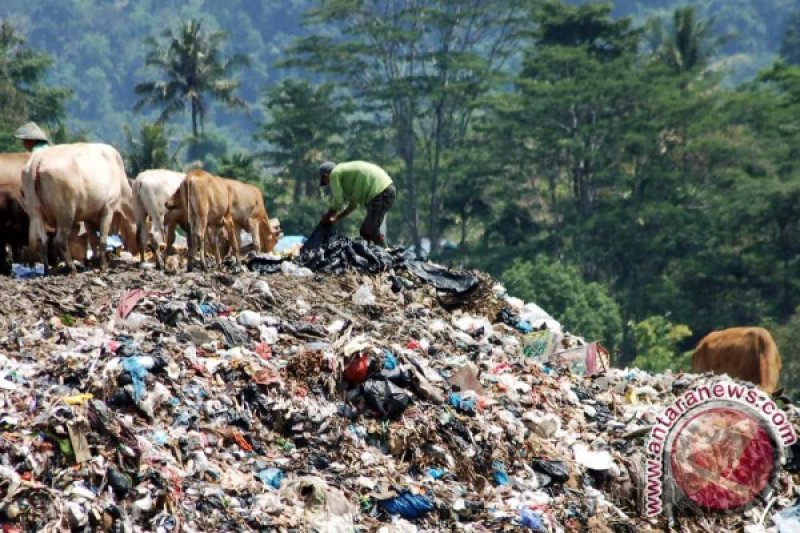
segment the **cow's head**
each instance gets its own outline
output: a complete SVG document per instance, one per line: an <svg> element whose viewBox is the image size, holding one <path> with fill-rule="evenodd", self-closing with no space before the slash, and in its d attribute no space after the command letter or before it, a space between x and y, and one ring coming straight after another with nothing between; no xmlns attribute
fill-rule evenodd
<svg viewBox="0 0 800 533"><path fill-rule="evenodd" d="M279 219L275 218L273 219L269 219L267 224L261 224L261 233L260 237L261 243L261 252L269 253L273 250L281 236L283 235Z"/></svg>

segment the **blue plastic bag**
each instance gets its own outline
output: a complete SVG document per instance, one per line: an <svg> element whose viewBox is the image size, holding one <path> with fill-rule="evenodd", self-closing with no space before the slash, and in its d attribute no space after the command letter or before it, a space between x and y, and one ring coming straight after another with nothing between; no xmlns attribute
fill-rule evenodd
<svg viewBox="0 0 800 533"><path fill-rule="evenodd" d="M533 327L531 323L527 321L519 321L516 325L517 330L524 334L527 334L532 332L533 331Z"/></svg>
<svg viewBox="0 0 800 533"><path fill-rule="evenodd" d="M499 485L508 485L509 481L509 478L506 471L505 466L502 462L498 461L493 461L492 465L495 482Z"/></svg>
<svg viewBox="0 0 800 533"><path fill-rule="evenodd" d="M460 411L468 413L475 413L476 403L475 399L465 399L458 393L450 392L448 399L448 403L455 408Z"/></svg>
<svg viewBox="0 0 800 533"><path fill-rule="evenodd" d="M432 478L437 480L442 478L446 473L446 469L436 468L428 468L428 473Z"/></svg>
<svg viewBox="0 0 800 533"><path fill-rule="evenodd" d="M266 485L270 486L276 489L279 489L281 485L283 477L283 472L276 468L269 468L259 472L258 475L259 479Z"/></svg>
<svg viewBox="0 0 800 533"><path fill-rule="evenodd" d="M397 361L394 355L388 350L384 350L385 359L384 362L384 368L388 370L394 370L397 366Z"/></svg>
<svg viewBox="0 0 800 533"><path fill-rule="evenodd" d="M134 401L138 403L145 394L145 384L144 382L147 371L140 363L137 357L127 357L122 359L122 363L123 369L129 373L132 381L134 392Z"/></svg>
<svg viewBox="0 0 800 533"><path fill-rule="evenodd" d="M413 494L404 489L397 497L387 500L383 500L379 501L379 506L388 513L394 515L399 515L408 520L414 520L422 517L434 509L433 502L425 496Z"/></svg>
<svg viewBox="0 0 800 533"><path fill-rule="evenodd" d="M534 531L546 531L544 523L540 514L528 508L522 508L520 511L520 521L522 525Z"/></svg>

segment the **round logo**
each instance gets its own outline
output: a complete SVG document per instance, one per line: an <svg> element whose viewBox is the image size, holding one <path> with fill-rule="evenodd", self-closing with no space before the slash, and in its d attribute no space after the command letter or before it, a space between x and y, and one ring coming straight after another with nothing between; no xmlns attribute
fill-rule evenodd
<svg viewBox="0 0 800 533"><path fill-rule="evenodd" d="M667 448L669 467L674 485L689 503L708 511L738 511L763 499L772 489L772 484L779 470L780 448L769 426L749 409L738 406L711 405L690 412L676 424Z"/></svg>

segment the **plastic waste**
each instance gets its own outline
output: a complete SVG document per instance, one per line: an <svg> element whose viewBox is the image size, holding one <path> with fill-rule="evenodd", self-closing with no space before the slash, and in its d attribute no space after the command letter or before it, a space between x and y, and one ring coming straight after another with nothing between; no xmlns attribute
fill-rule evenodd
<svg viewBox="0 0 800 533"><path fill-rule="evenodd" d="M614 462L610 453L604 450L598 451L592 451L584 444L576 444L573 448L576 462L590 469L599 471L608 470L614 467Z"/></svg>
<svg viewBox="0 0 800 533"><path fill-rule="evenodd" d="M152 368L153 363L151 358L132 357L127 357L122 359L122 367L130 376L133 386L133 398L135 402L140 402L145 393L145 377L147 373L147 367Z"/></svg>
<svg viewBox="0 0 800 533"><path fill-rule="evenodd" d="M409 261L406 266L411 273L435 287L436 289L459 294L464 294L476 288L479 283L477 277L472 274L464 272L457 272L451 271L440 265L418 261Z"/></svg>
<svg viewBox="0 0 800 533"><path fill-rule="evenodd" d="M467 398L463 397L460 393L451 392L448 397L448 403L455 408L460 411L471 414L475 413L476 405L476 400L473 398Z"/></svg>
<svg viewBox="0 0 800 533"><path fill-rule="evenodd" d="M388 380L368 380L361 385L361 391L369 406L373 409L383 418L395 418L402 414L410 402L410 398L407 392L403 389L395 385Z"/></svg>
<svg viewBox="0 0 800 533"><path fill-rule="evenodd" d="M285 274L300 277L306 277L311 276L314 274L310 269L299 266L297 264L287 261L283 261L280 265L280 271Z"/></svg>
<svg viewBox="0 0 800 533"><path fill-rule="evenodd" d="M448 472L444 469L440 468L429 468L428 473L432 478L437 480L442 478Z"/></svg>
<svg viewBox="0 0 800 533"><path fill-rule="evenodd" d="M496 484L501 486L508 485L509 479L505 466L502 462L498 461L492 461L493 474Z"/></svg>
<svg viewBox="0 0 800 533"><path fill-rule="evenodd" d="M521 525L534 531L545 531L547 530L540 514L528 508L522 508L519 512L519 518Z"/></svg>
<svg viewBox="0 0 800 533"><path fill-rule="evenodd" d="M562 483L569 479L569 474L567 468L566 463L562 461L557 461L542 459L533 459L532 466L534 471L543 473L548 476L553 480L557 482Z"/></svg>
<svg viewBox="0 0 800 533"><path fill-rule="evenodd" d="M399 515L408 520L415 520L421 518L434 509L433 502L425 496L413 494L407 490L403 490L399 495L393 498L379 501L380 507L389 514Z"/></svg>
<svg viewBox="0 0 800 533"><path fill-rule="evenodd" d="M366 380L370 363L370 356L366 353L359 353L354 355L344 369L343 374L344 379L349 383L355 385L363 382Z"/></svg>
<svg viewBox="0 0 800 533"><path fill-rule="evenodd" d="M282 482L284 476L282 470L275 468L269 468L259 472L258 475L259 479L265 484L275 489L280 489Z"/></svg>
<svg viewBox="0 0 800 533"><path fill-rule="evenodd" d="M776 514L773 519L778 529L779 533L795 533L800 531L800 505L795 505Z"/></svg>
<svg viewBox="0 0 800 533"><path fill-rule="evenodd" d="M369 305L375 305L377 301L369 286L362 284L358 288L352 297L353 303L364 306Z"/></svg>

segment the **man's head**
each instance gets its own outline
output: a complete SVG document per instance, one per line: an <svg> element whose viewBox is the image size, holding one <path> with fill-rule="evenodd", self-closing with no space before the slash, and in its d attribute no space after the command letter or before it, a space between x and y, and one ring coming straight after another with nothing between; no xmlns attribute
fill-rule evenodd
<svg viewBox="0 0 800 533"><path fill-rule="evenodd" d="M43 130L34 122L28 122L23 125L15 132L14 136L22 141L26 150L31 151L34 147L42 142L49 143L51 142Z"/></svg>
<svg viewBox="0 0 800 533"><path fill-rule="evenodd" d="M330 175L337 164L331 161L326 161L320 165L319 169L320 181L320 186L328 186L330 179Z"/></svg>

